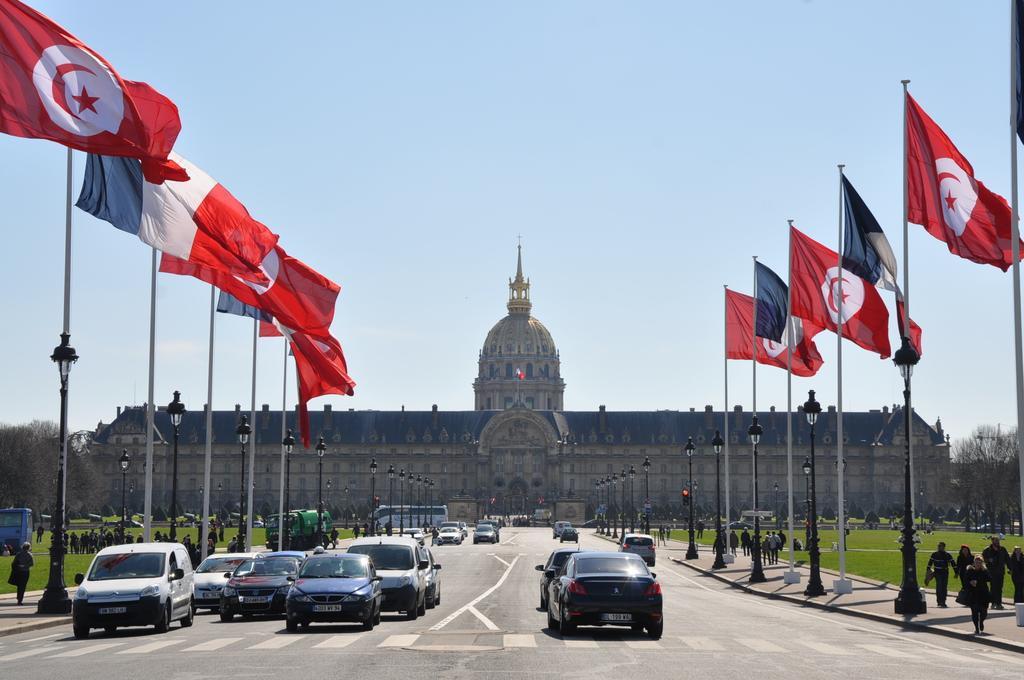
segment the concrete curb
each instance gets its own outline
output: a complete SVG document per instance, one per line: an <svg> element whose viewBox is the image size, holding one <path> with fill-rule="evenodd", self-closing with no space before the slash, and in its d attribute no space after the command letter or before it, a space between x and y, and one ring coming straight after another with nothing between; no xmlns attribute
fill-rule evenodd
<svg viewBox="0 0 1024 680"><path fill-rule="evenodd" d="M6 628L0 628L0 637L19 634L29 632L65 625L71 624L71 616L66 618L54 619L48 619L40 621L32 621L22 624L15 624Z"/></svg>
<svg viewBox="0 0 1024 680"><path fill-rule="evenodd" d="M1000 638L990 637L977 637L970 633L938 625L930 625L905 619L848 607L839 607L805 598L762 591L724 576L674 557L668 557L671 561L743 591L770 599L778 600L809 607L889 624L904 628L912 628L957 639L962 641L977 643L1014 652L1024 652L1024 644Z"/></svg>

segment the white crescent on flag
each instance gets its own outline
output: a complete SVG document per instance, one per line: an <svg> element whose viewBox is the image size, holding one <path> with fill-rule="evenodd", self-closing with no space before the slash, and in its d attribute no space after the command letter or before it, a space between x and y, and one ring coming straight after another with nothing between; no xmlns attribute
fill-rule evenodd
<svg viewBox="0 0 1024 680"><path fill-rule="evenodd" d="M118 81L102 62L86 50L68 45L54 45L43 50L33 70L33 83L46 112L54 124L68 132L85 137L90 137L105 131L114 134L118 132L124 116L124 95Z"/></svg>
<svg viewBox="0 0 1024 680"><path fill-rule="evenodd" d="M945 223L958 237L963 234L970 219L978 199L978 195L974 186L973 178L951 158L938 158L935 162L937 178L939 182L943 215Z"/></svg>
<svg viewBox="0 0 1024 680"><path fill-rule="evenodd" d="M843 268L840 279L840 271L838 267L830 267L826 272L825 279L821 285L821 291L828 312L833 323L837 325L845 324L859 312L865 300L864 280ZM842 318L840 321L840 305L842 309ZM840 289L842 297L840 301Z"/></svg>

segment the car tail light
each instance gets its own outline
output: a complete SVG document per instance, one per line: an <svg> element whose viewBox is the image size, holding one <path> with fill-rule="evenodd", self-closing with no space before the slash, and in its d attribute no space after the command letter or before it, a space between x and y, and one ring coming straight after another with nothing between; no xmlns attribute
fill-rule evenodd
<svg viewBox="0 0 1024 680"><path fill-rule="evenodd" d="M653 553L656 549L655 547L653 544L649 546L650 549Z"/></svg>
<svg viewBox="0 0 1024 680"><path fill-rule="evenodd" d="M659 582L655 581L646 589L644 593L644 597L653 597L662 595L662 590L661 586Z"/></svg>
<svg viewBox="0 0 1024 680"><path fill-rule="evenodd" d="M587 595L586 589L582 583L576 580L570 580L568 587L568 592L572 594L579 595Z"/></svg>

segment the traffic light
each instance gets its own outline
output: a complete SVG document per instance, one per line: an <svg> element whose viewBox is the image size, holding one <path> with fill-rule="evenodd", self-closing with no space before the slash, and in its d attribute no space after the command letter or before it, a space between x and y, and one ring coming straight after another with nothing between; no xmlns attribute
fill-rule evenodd
<svg viewBox="0 0 1024 680"><path fill-rule="evenodd" d="M682 497L682 501L684 505L689 505L690 501L690 491L688 488L684 488L681 493Z"/></svg>

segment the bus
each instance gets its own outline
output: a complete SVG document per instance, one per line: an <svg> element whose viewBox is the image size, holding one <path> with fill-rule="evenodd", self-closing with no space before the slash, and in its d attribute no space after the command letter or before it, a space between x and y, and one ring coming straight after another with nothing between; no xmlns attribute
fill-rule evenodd
<svg viewBox="0 0 1024 680"><path fill-rule="evenodd" d="M33 525L32 510L25 508L9 508L0 510L0 544L6 544L10 546L13 554L24 542L30 542L34 530Z"/></svg>
<svg viewBox="0 0 1024 680"><path fill-rule="evenodd" d="M373 515L379 528L384 528L390 520L395 532L402 526L406 527L425 526L438 526L442 523L448 521L448 511L446 505L411 505L393 506L382 505L375 510Z"/></svg>

